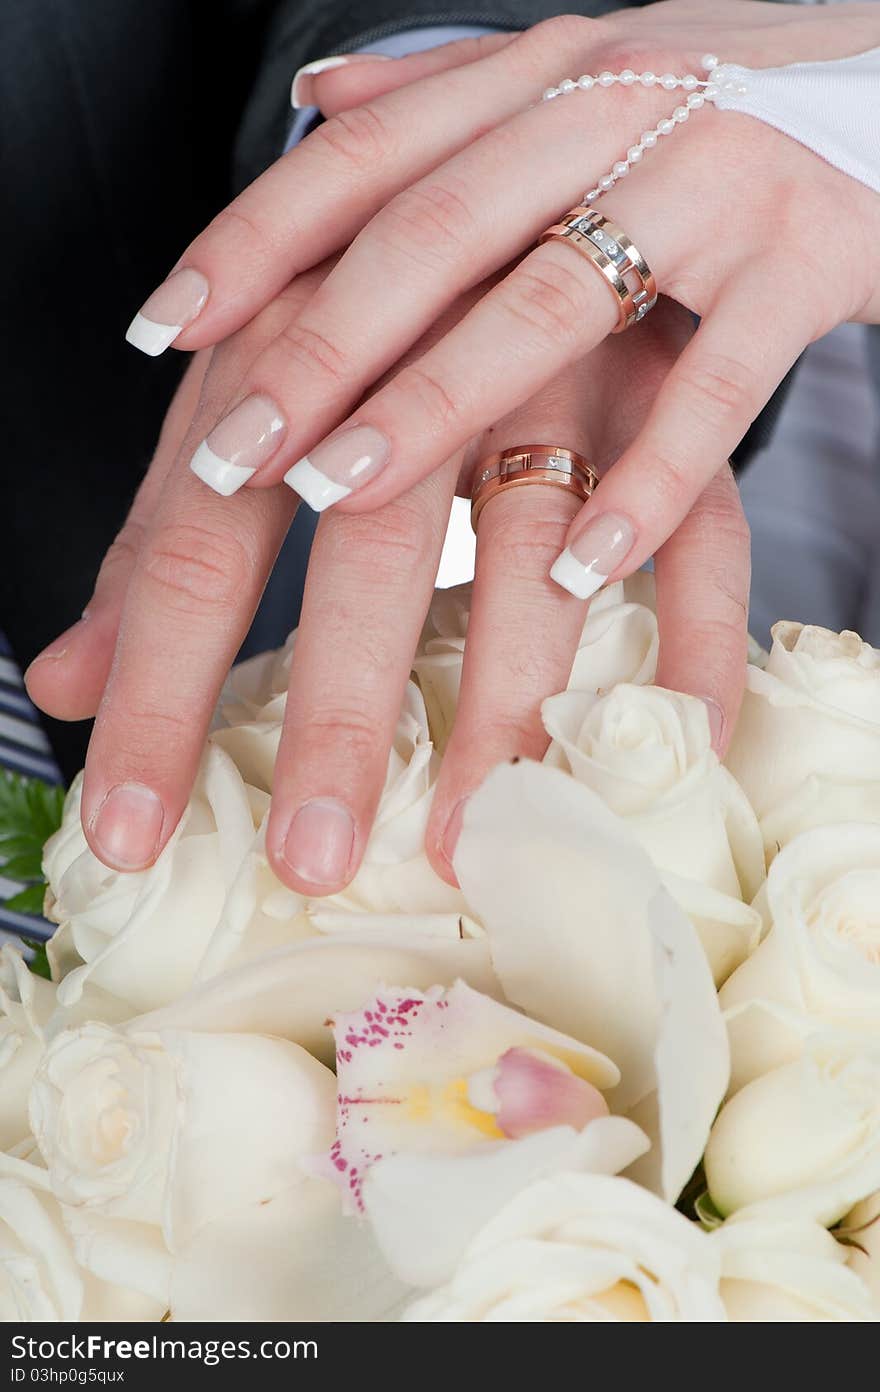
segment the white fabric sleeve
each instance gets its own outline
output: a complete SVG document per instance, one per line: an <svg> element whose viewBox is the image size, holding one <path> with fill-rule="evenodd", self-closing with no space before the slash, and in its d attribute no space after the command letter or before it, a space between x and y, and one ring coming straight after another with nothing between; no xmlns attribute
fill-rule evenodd
<svg viewBox="0 0 880 1392"><path fill-rule="evenodd" d="M723 86L714 104L718 109L737 111L752 116L785 133L845 173L880 193L880 47L858 55L836 60L793 64L778 68L755 69L724 63L714 70L710 78ZM745 91L723 90L726 81L745 87Z"/></svg>

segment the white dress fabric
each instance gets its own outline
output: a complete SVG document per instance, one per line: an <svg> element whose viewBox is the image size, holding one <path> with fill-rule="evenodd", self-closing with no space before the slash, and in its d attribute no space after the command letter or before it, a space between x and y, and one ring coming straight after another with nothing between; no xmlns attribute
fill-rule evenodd
<svg viewBox="0 0 880 1392"><path fill-rule="evenodd" d="M790 136L845 173L880 193L880 47L847 58L758 69L723 63L712 74L713 80L743 84L745 92L722 91L715 103L717 108L750 115Z"/></svg>

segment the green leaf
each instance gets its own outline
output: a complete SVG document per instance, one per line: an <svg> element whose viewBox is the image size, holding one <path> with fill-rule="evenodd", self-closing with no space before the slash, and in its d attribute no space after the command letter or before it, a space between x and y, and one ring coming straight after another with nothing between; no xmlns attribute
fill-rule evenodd
<svg viewBox="0 0 880 1392"><path fill-rule="evenodd" d="M61 824L65 794L63 788L48 784L39 778L29 778L3 770L0 774L0 872L5 878L19 882L23 887L5 901L5 907L14 912L39 916L42 912L46 885L42 872L43 849L46 841L57 831ZM37 954L30 968L39 974L48 976L48 963L44 963L45 953L39 944L33 949Z"/></svg>
<svg viewBox="0 0 880 1392"><path fill-rule="evenodd" d="M43 942L22 937L23 944L34 954L28 962L29 970L36 975L51 981L51 973L46 950L46 946Z"/></svg>
<svg viewBox="0 0 880 1392"><path fill-rule="evenodd" d="M3 907L13 912L34 915L42 915L45 895L45 885L41 883L28 886L4 901Z"/></svg>

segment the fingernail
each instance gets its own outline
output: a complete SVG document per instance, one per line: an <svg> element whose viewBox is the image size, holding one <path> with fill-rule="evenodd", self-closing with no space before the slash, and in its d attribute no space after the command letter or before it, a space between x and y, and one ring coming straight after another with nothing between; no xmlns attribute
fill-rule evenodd
<svg viewBox="0 0 880 1392"><path fill-rule="evenodd" d="M579 599L588 599L604 584L610 574L619 566L631 549L635 540L635 530L627 518L613 513L604 513L589 522L584 530L557 558L550 571L551 578Z"/></svg>
<svg viewBox="0 0 880 1392"><path fill-rule="evenodd" d="M441 844L442 853L452 868L453 865L453 857L463 824L463 817L468 798L464 797L460 799L454 808L446 827Z"/></svg>
<svg viewBox="0 0 880 1392"><path fill-rule="evenodd" d="M141 870L151 864L156 855L164 820L164 811L161 801L154 791L136 782L129 782L115 787L108 793L91 823L92 840L99 859L112 868L123 871Z"/></svg>
<svg viewBox="0 0 880 1392"><path fill-rule="evenodd" d="M350 54L330 57L314 61L300 68L295 74L292 82L290 100L292 108L297 109L313 105L312 79L323 72L353 63L368 61L389 61L388 55L374 54Z"/></svg>
<svg viewBox="0 0 880 1392"><path fill-rule="evenodd" d="M206 277L194 269L185 268L170 275L147 300L130 324L125 337L128 342L149 356L157 356L166 350L187 325L195 319L207 301L210 287Z"/></svg>
<svg viewBox="0 0 880 1392"><path fill-rule="evenodd" d="M712 748L718 753L722 746L725 722L723 710L717 702L711 698L702 697L703 702L706 707L708 714Z"/></svg>
<svg viewBox="0 0 880 1392"><path fill-rule="evenodd" d="M270 398L253 394L240 403L216 426L198 447L190 462L190 469L219 495L229 496L236 492L255 472L275 454L286 434L287 422L283 414Z"/></svg>
<svg viewBox="0 0 880 1392"><path fill-rule="evenodd" d="M348 808L336 799L312 799L300 808L291 822L283 847L283 858L300 879L312 884L334 886L345 882L353 850L355 835L355 822Z"/></svg>
<svg viewBox="0 0 880 1392"><path fill-rule="evenodd" d="M340 501L375 477L384 468L390 453L390 443L380 432L369 426L358 426L330 438L291 467L284 476L284 480L314 511L319 512Z"/></svg>

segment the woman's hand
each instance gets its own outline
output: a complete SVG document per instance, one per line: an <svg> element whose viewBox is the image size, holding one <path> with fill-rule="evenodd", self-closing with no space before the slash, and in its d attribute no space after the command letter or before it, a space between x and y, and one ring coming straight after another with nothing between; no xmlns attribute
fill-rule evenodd
<svg viewBox="0 0 880 1392"><path fill-rule="evenodd" d="M552 242L530 252L433 346L362 401L365 393L460 294L516 257L637 138L677 103L657 87L582 93L534 106L544 86L585 70L693 70L706 50L756 67L851 54L880 43L880 9L871 3L815 9L727 0L672 1L596 20L562 17L525 33L388 63L356 63L311 78L316 101L345 108L253 185L185 253L180 266L197 270L210 293L199 315L175 340L182 347L203 346L241 324L301 267L355 238L319 291L255 360L226 403L232 410L195 453L194 466L224 491L247 481L249 492L287 479L314 505L354 513L383 506L427 476L465 443L601 341L616 320L613 298L593 269L572 248ZM843 319L880 319L880 198L794 141L751 118L705 108L615 187L600 206L627 229L657 274L660 289L703 318L641 428L566 534L568 561L555 573L584 593L599 575L615 580L633 571L671 535L804 347ZM619 411L629 413L627 395L614 386Z"/></svg>
<svg viewBox="0 0 880 1392"><path fill-rule="evenodd" d="M248 625L296 502L293 493L250 489L228 502L206 493L174 459L216 415L218 400L278 328L276 322L314 294L322 271L301 279L239 334L214 352L209 371L199 354L179 392L154 462L124 530L105 562L86 619L29 668L28 687L37 703L62 719L98 714L82 795L85 832L98 857L115 868L133 870L151 863L171 833L185 804L220 687ZM297 889L320 895L340 889L357 871L382 788L393 731L432 590L453 491L469 492L473 467L486 452L548 437L583 451L601 473L627 445L691 331L688 315L665 303L637 336L612 339L414 488L368 515L330 514L321 521L311 559L275 781L267 846L278 876ZM487 504L480 518L477 573L458 714L434 800L427 842L432 861L447 879L463 800L496 762L514 755L541 757L547 742L538 714L542 698L566 685L586 607L551 583L546 572L574 513L574 499L555 487L531 487L504 492ZM717 744L736 715L744 676L748 579L747 534L731 472L723 468L656 559L662 656L657 680L706 698ZM620 414L611 386L625 390L630 411Z"/></svg>

